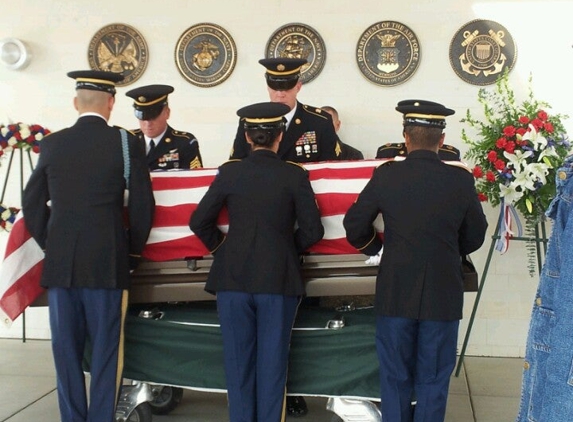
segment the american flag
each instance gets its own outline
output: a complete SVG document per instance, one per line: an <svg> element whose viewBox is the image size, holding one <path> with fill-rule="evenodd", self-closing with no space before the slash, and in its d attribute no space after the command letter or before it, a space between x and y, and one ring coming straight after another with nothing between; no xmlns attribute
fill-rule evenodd
<svg viewBox="0 0 573 422"><path fill-rule="evenodd" d="M217 169L195 169L195 170L171 172L152 172L152 182L156 204L153 226L143 256L147 259L155 261L164 261L209 255L208 251L190 229L188 225L191 214L217 174ZM375 167L387 160L365 160L316 163L303 165L309 172L309 176L321 214L325 232L323 239L311 248L310 253L321 254L354 254L358 253L346 240L345 233L342 223L344 215L369 180ZM44 291L38 284L42 268L43 253L26 230L23 219L20 213L10 233L3 263L0 269L0 315L8 326ZM218 224L224 232L228 226L228 215L223 211L220 216ZM376 227L382 232L381 220L377 220Z"/></svg>

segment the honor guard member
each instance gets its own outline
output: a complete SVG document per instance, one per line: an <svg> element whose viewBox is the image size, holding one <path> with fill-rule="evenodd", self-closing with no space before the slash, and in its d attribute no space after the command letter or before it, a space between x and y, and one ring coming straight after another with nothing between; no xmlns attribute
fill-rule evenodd
<svg viewBox="0 0 573 422"><path fill-rule="evenodd" d="M170 109L168 103L168 95L174 91L173 87L166 85L147 85L128 91L126 95L134 99L134 112L139 122L140 129L133 131L136 135L145 145L149 170L172 170L201 168L203 166L198 142L193 134L175 130L167 124L170 116Z"/></svg>
<svg viewBox="0 0 573 422"><path fill-rule="evenodd" d="M243 160L234 159L222 165L214 181L190 218L190 228L213 254L214 259L205 288L209 293L215 293L223 340L224 361L229 404L230 422L284 422L285 412L285 393L290 339L297 308L306 291L300 272L300 255L322 238L324 231L307 170L295 163L282 161L277 154L284 131L285 121L283 117L291 109L284 104L269 102L251 105L238 110L247 141L253 151ZM224 206L228 212L229 228L226 236L217 226L217 217Z"/></svg>
<svg viewBox="0 0 573 422"><path fill-rule="evenodd" d="M407 149L405 143L388 143L379 147L376 154L376 159L392 158L399 157L405 158L407 154ZM460 151L456 148L450 145L444 144L439 149L438 154L439 158L443 161L461 161L461 156Z"/></svg>
<svg viewBox="0 0 573 422"><path fill-rule="evenodd" d="M342 151L339 139L335 132L330 115L319 108L302 104L297 100L297 96L301 89L302 83L300 79L302 66L308 62L304 59L272 58L258 60L266 69L265 75L270 101L289 105L289 112L285 117L287 121L287 128L279 148L278 154L281 159L302 163L332 160L340 160ZM230 158L244 158L250 153L250 147L245 138L242 120L240 121Z"/></svg>
<svg viewBox="0 0 573 422"><path fill-rule="evenodd" d="M346 143L340 142L342 150L340 157L341 160L363 160L364 158L363 153L359 150ZM322 106L321 109L330 114L332 118L333 125L337 134L341 126L341 121L338 112L334 107L330 106Z"/></svg>
<svg viewBox="0 0 573 422"><path fill-rule="evenodd" d="M403 161L390 161L378 167L370 180L348 211L343 221L348 242L367 255L374 255L381 249L382 240L372 224L380 212L384 222L384 248L377 277L375 307L376 315L376 344L380 367L381 402L382 420L396 422L444 422L450 377L456 362L456 352L459 321L462 317L464 287L460 256L476 251L484 241L487 223L475 189L473 175L466 169L444 163L438 158L438 150L444 141L445 117L455 113L441 104L420 100L406 100L399 103L396 109L403 114L404 135L408 154ZM411 403L414 398L417 402L413 411Z"/></svg>
<svg viewBox="0 0 573 422"><path fill-rule="evenodd" d="M123 323L127 306L127 295L130 284L130 270L134 269L145 244L152 225L154 201L150 178L142 149L138 147L136 138L125 129L109 126L108 121L115 102L115 84L124 78L118 73L88 70L69 72L68 76L76 80L76 96L73 103L80 116L73 126L51 134L42 141L40 157L23 192L23 205L26 227L45 253L40 285L47 288L52 347L56 372L59 408L62 422L93 421L114 421L123 365ZM89 407L82 363L85 345L89 337L91 348ZM124 225L124 206L128 209L129 232ZM124 192L127 188L129 192L124 205Z"/></svg>

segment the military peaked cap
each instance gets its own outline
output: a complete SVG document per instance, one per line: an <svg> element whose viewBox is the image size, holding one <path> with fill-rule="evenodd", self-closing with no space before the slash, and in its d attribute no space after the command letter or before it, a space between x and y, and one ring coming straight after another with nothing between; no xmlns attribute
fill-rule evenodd
<svg viewBox="0 0 573 422"><path fill-rule="evenodd" d="M140 120L151 120L157 117L168 103L168 95L174 91L174 87L167 85L155 84L140 87L130 90L125 95L134 99L134 115Z"/></svg>
<svg viewBox="0 0 573 422"><path fill-rule="evenodd" d="M283 58L269 58L259 60L259 63L266 68L266 77L267 85L272 89L278 91L291 90L296 84L300 77L302 66L307 63L307 59Z"/></svg>
<svg viewBox="0 0 573 422"><path fill-rule="evenodd" d="M283 116L290 111L290 107L282 103L266 102L258 103L243 107L237 111L237 115L242 119L245 130L250 129L271 129L283 127L285 123Z"/></svg>
<svg viewBox="0 0 573 422"><path fill-rule="evenodd" d="M84 70L77 71L72 71L67 73L67 76L76 80L76 90L81 89L100 91L109 93L113 95L116 93L115 84L123 80L124 76L119 73L108 72L106 71Z"/></svg>
<svg viewBox="0 0 573 422"><path fill-rule="evenodd" d="M445 128L446 124L445 117L454 114L454 110L447 108L441 104L424 100L405 100L399 102L395 109L404 115L403 126L420 126Z"/></svg>

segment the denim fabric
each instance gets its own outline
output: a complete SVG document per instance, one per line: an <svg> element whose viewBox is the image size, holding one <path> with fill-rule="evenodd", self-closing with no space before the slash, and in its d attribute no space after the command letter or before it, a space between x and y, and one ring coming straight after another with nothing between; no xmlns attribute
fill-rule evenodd
<svg viewBox="0 0 573 422"><path fill-rule="evenodd" d="M569 157L556 173L557 194L545 214L553 220L553 227L533 307L527 342L523 375L521 399L517 422L558 422L573 421L573 206L573 157Z"/></svg>

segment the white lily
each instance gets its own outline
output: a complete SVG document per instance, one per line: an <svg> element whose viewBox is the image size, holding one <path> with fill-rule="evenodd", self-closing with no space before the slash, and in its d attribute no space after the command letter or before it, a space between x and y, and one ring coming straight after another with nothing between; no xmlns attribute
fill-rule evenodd
<svg viewBox="0 0 573 422"><path fill-rule="evenodd" d="M521 172L527 163L527 159L533 155L533 151L525 151L517 150L513 152L515 153L510 153L506 151L503 152L503 155L507 158L508 162L508 167L513 167L515 174Z"/></svg>
<svg viewBox="0 0 573 422"><path fill-rule="evenodd" d="M533 178L530 170L526 168L524 171L515 174L515 179L511 182L517 186L521 187L522 192L526 190L532 191L535 187L535 181L538 179L534 175Z"/></svg>
<svg viewBox="0 0 573 422"><path fill-rule="evenodd" d="M507 204L512 205L516 203L523 195L523 191L517 191L517 188L521 186L513 182L508 185L499 184L500 192L500 197L503 197Z"/></svg>

